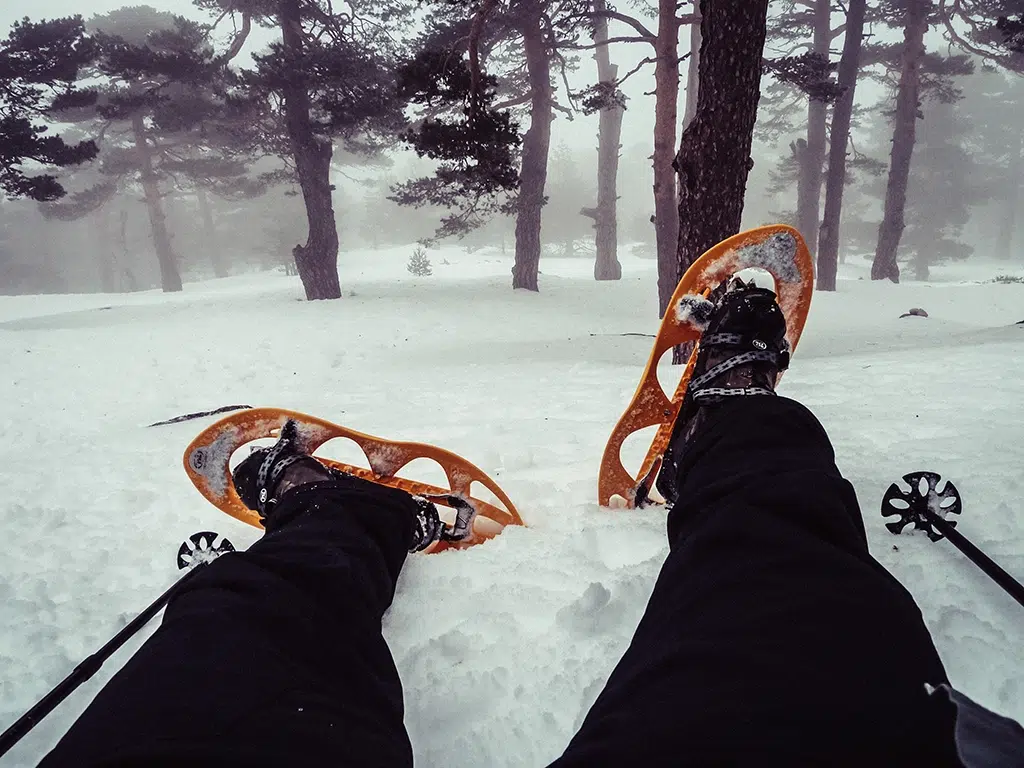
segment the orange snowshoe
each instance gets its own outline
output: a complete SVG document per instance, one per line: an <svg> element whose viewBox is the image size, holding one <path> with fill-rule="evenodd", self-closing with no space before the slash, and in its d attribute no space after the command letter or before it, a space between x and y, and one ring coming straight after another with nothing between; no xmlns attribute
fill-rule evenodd
<svg viewBox="0 0 1024 768"><path fill-rule="evenodd" d="M627 409L616 425L605 449L599 475L598 499L600 504L630 508L635 507L638 489L644 495L653 488L697 359L701 327L691 314L693 306L738 272L750 268L764 269L774 278L778 303L786 319L786 338L791 352L796 348L805 324L813 291L813 261L805 243L796 229L783 225L771 225L740 233L714 246L693 263L679 282L667 309L641 380ZM661 356L674 347L689 342L697 342L671 399L658 381L657 370ZM659 427L637 475L633 475L621 464L620 451L625 440L635 432L653 426Z"/></svg>
<svg viewBox="0 0 1024 768"><path fill-rule="evenodd" d="M262 527L259 515L244 505L235 489L229 464L233 454L241 447L261 438L277 438L288 419L295 420L300 451L309 456L330 440L339 437L347 438L359 446L367 460L368 467L357 466L321 456L315 456L324 465L378 484L400 489L448 507L463 516L470 506L470 518L455 520L457 525L468 524L468 534L459 541L437 541L424 551L430 553L452 548L467 548L498 535L506 525L525 525L513 503L496 483L480 469L458 455L434 446L419 443L391 441L358 432L309 415L277 408L257 408L234 414L215 423L199 434L185 450L184 465L189 478L204 497L223 512L256 527ZM448 481L448 488L396 476L406 465L418 458L432 459L441 466ZM493 494L497 505L472 495L474 482Z"/></svg>

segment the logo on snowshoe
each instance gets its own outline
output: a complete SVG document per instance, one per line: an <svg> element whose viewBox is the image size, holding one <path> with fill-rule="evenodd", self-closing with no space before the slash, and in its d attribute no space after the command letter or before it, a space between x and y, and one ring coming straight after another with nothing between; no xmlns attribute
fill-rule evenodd
<svg viewBox="0 0 1024 768"><path fill-rule="evenodd" d="M766 342L756 339L751 344L756 348L762 350L766 350L768 346Z"/></svg>
<svg viewBox="0 0 1024 768"><path fill-rule="evenodd" d="M206 464L206 452L201 449L197 449L192 454L190 458L190 462L193 468L197 471L201 471Z"/></svg>

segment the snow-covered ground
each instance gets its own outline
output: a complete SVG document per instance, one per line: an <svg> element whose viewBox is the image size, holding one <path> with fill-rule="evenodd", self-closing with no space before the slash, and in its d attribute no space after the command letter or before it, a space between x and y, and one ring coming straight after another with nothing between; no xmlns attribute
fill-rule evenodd
<svg viewBox="0 0 1024 768"><path fill-rule="evenodd" d="M529 524L466 552L410 558L384 628L406 688L407 720L419 766L539 766L560 754L628 642L666 553L662 511L610 511L595 504L597 471L605 440L638 381L651 339L621 334L655 332L654 262L625 255L622 282L594 283L589 260L543 259L542 294L510 291L509 260L494 251L468 254L452 246L432 253L434 276L414 279L404 270L411 248L342 256L345 300L305 304L297 278L268 273L189 285L179 294L0 297L0 532L0 727L5 727L176 579L175 554L181 541L195 531L213 528L246 547L258 532L214 510L195 491L181 470L182 449L211 419L149 429L147 423L228 404L274 405L312 413L372 434L437 443L468 457L501 483ZM1024 611L947 543L933 544L923 535L892 538L877 511L885 487L908 471L928 468L956 481L966 501L960 529L1011 572L1024 579L1024 328L1024 285L984 282L1001 273L1023 273L1000 265L936 268L932 283L872 284L859 267L845 267L839 293L816 295L805 336L780 391L808 403L831 432L841 468L858 489L874 554L916 595L955 685L989 707L1024 720ZM3 766L34 764L148 633L144 632L2 761ZM632 469L646 446L627 444ZM930 318L897 316L920 305Z"/></svg>

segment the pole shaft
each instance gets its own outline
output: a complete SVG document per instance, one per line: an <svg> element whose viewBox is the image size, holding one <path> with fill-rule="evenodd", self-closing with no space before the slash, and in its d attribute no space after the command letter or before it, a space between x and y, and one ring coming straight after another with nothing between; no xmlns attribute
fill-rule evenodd
<svg viewBox="0 0 1024 768"><path fill-rule="evenodd" d="M1024 607L1024 586L1003 569L964 536L952 525L941 516L928 508L925 512L928 519L950 542L1019 603Z"/></svg>
<svg viewBox="0 0 1024 768"><path fill-rule="evenodd" d="M94 675L101 667L104 662L158 613L164 606L205 563L200 563L177 581L141 613L121 630L99 650L77 665L71 673L12 725L0 735L0 758L6 753L75 690Z"/></svg>

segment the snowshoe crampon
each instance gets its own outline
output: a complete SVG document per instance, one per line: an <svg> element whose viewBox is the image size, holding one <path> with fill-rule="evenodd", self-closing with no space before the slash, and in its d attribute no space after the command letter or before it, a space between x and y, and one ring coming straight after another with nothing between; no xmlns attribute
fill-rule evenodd
<svg viewBox="0 0 1024 768"><path fill-rule="evenodd" d="M257 513L247 508L238 496L233 483L229 463L233 454L242 446L262 438L277 438L283 425L290 418L297 422L301 451L310 455L333 438L347 438L359 446L367 460L368 467L356 466L322 456L315 457L325 465L376 483L400 489L414 495L425 496L448 507L453 506L443 498L452 495L468 501L475 510L471 533L466 539L456 542L438 541L425 551L436 552L450 548L467 548L498 535L506 525L524 525L513 503L496 483L477 467L458 455L437 447L419 443L390 441L355 431L309 415L276 408L257 408L234 414L217 422L199 434L187 448L184 455L185 470L200 493L215 506L233 517L256 527L262 527ZM396 476L406 465L419 458L431 459L441 465L449 484L447 488ZM471 486L476 482L491 493L503 508L473 496Z"/></svg>
<svg viewBox="0 0 1024 768"><path fill-rule="evenodd" d="M712 247L693 263L682 278L673 294L639 385L626 411L617 423L605 449L599 475L599 504L633 508L638 486L651 487L670 438L697 356L696 346L690 356L674 395L670 398L659 382L656 369L663 355L677 345L700 341L700 327L691 320L686 308L692 305L687 297L708 296L715 288L743 269L758 268L767 271L775 280L774 289L787 323L786 337L791 351L795 350L807 317L813 290L813 261L805 243L796 229L783 225L771 225L740 233ZM633 433L652 426L659 427L639 471L634 477L622 464L620 450L625 440Z"/></svg>

